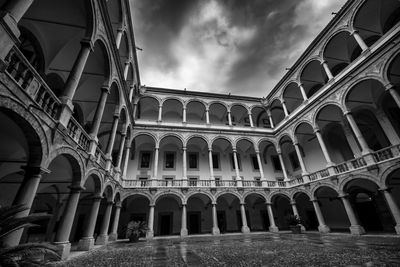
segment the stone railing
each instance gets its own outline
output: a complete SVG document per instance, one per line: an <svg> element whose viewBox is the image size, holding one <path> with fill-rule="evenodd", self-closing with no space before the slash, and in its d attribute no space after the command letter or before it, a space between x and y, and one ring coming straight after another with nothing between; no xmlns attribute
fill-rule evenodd
<svg viewBox="0 0 400 267"><path fill-rule="evenodd" d="M68 123L67 128L69 134L71 138L75 140L85 151L89 151L90 141L91 140L89 136L80 124L72 117L71 117Z"/></svg>
<svg viewBox="0 0 400 267"><path fill-rule="evenodd" d="M106 158L104 154L99 147L97 147L95 153L96 162L103 168L105 169L106 167Z"/></svg>
<svg viewBox="0 0 400 267"><path fill-rule="evenodd" d="M396 145L391 147L382 149L373 153L374 160L378 163L383 161L392 159L392 158L400 156L400 145Z"/></svg>
<svg viewBox="0 0 400 267"><path fill-rule="evenodd" d="M51 118L56 119L59 113L61 106L61 102L26 58L23 54L18 48L14 46L9 53L5 59L5 63L7 64L6 71L15 82L44 110Z"/></svg>

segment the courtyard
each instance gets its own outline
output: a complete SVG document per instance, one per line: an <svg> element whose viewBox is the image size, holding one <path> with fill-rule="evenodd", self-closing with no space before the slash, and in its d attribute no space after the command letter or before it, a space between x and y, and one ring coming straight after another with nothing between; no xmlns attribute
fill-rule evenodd
<svg viewBox="0 0 400 267"><path fill-rule="evenodd" d="M400 266L400 238L393 235L376 235L354 236L349 234L341 233L322 235L318 233L311 233L295 235L288 232L282 232L278 234L266 233L254 233L246 235L236 234L228 234L220 236L194 236L183 239L177 237L159 238L147 242L142 240L137 243L129 243L122 241L112 243L84 254L72 256L70 260L58 263L56 267L85 266L200 266Z"/></svg>

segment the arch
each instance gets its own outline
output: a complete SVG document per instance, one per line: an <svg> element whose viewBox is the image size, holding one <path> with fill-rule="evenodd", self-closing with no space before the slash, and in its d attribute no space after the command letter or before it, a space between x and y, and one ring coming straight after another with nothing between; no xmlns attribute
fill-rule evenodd
<svg viewBox="0 0 400 267"><path fill-rule="evenodd" d="M345 190L344 190L349 183L354 180L358 179L371 181L373 183L379 188L383 188L383 187L378 178L373 177L372 175L362 174L357 174L355 175L350 175L344 179L339 183L338 188L339 192L345 192Z"/></svg>
<svg viewBox="0 0 400 267"><path fill-rule="evenodd" d="M233 107L238 106L242 107L243 108L247 111L249 112L250 111L249 107L241 103L233 103L227 106L230 108L227 110L231 110Z"/></svg>
<svg viewBox="0 0 400 267"><path fill-rule="evenodd" d="M180 102L182 105L183 107L185 103L183 99L176 97L168 97L161 99L161 103L159 104L164 105L165 102L170 100L174 100Z"/></svg>
<svg viewBox="0 0 400 267"><path fill-rule="evenodd" d="M316 195L317 191L324 187L330 188L331 189L339 195L339 192L337 187L331 184L327 183L319 182L321 183L319 183L313 188L312 188L310 193L311 195L311 199L316 198Z"/></svg>
<svg viewBox="0 0 400 267"><path fill-rule="evenodd" d="M284 141L283 139L288 138L291 142L292 145L293 143L293 142L292 138L289 133L286 133L282 134L280 137L279 135L278 141L279 145L282 145Z"/></svg>
<svg viewBox="0 0 400 267"><path fill-rule="evenodd" d="M231 191L222 191L215 194L215 201L217 202L220 197L224 195L232 195L233 197L237 197L239 201L239 203L243 203L243 199L242 195L237 192Z"/></svg>
<svg viewBox="0 0 400 267"><path fill-rule="evenodd" d="M233 147L237 147L237 146L239 142L244 140L250 142L253 146L254 150L256 148L256 144L253 139L249 138L251 137L242 136L240 137L235 139L233 142L235 146Z"/></svg>
<svg viewBox="0 0 400 267"><path fill-rule="evenodd" d="M214 101L210 101L208 104L209 109L211 106L211 105L218 104L219 104L225 107L227 111L228 109L229 111L229 105L226 103L222 101L216 100L212 100Z"/></svg>
<svg viewBox="0 0 400 267"><path fill-rule="evenodd" d="M297 122L293 128L293 133L295 136L298 129L302 124L306 124L310 126L313 130L315 128L313 124L311 124L313 123L307 120L301 120Z"/></svg>
<svg viewBox="0 0 400 267"><path fill-rule="evenodd" d="M302 189L297 188L290 193L291 200L295 200L296 196L300 194L304 194L310 198L311 200L312 196L309 191Z"/></svg>
<svg viewBox="0 0 400 267"><path fill-rule="evenodd" d="M104 186L104 188L102 192L102 195L105 195L107 201L113 201L114 199L114 190L115 190L113 186L114 185L110 183L106 183Z"/></svg>
<svg viewBox="0 0 400 267"><path fill-rule="evenodd" d="M209 192L205 191L191 191L193 192L189 192L185 197L185 203L188 203L189 199L193 196L200 194L201 195L207 196L210 200L212 204L216 204L216 198L215 200L214 195Z"/></svg>
<svg viewBox="0 0 400 267"><path fill-rule="evenodd" d="M145 135L148 136L153 139L153 140L156 145L160 143L159 142L157 136L152 133L143 131L137 131L139 132L134 132L132 135L132 142L133 142L135 138L141 135Z"/></svg>
<svg viewBox="0 0 400 267"><path fill-rule="evenodd" d="M396 171L400 170L400 167L397 165L393 165L384 170L380 176L379 177L379 184L386 186L387 184L388 177L390 177L392 173L396 172Z"/></svg>
<svg viewBox="0 0 400 267"><path fill-rule="evenodd" d="M286 85L283 90L282 97L284 101L289 113L291 113L299 107L304 101L300 88L297 82L293 81L292 81Z"/></svg>
<svg viewBox="0 0 400 267"><path fill-rule="evenodd" d="M318 91L328 82L328 78L326 73L322 66L321 58L314 58L307 61L302 67L300 73L300 77L299 79L306 93L307 97L311 97L313 95Z"/></svg>
<svg viewBox="0 0 400 267"><path fill-rule="evenodd" d="M340 103L339 103L332 101L327 101L329 102L325 102L324 104L317 108L314 114L312 119L312 123L316 126L318 125L317 120L317 119L320 114L322 110L331 105L335 106L340 109L342 113L344 112Z"/></svg>
<svg viewBox="0 0 400 267"><path fill-rule="evenodd" d="M144 94L140 97L139 101L145 98L155 99L154 100L159 104L157 105L161 105L162 101L163 100L158 97L154 95L148 94Z"/></svg>
<svg viewBox="0 0 400 267"><path fill-rule="evenodd" d="M375 81L381 84L384 89L385 87L385 83L383 79L378 75L369 75L358 79L350 84L348 86L344 92L342 97L341 102L344 107L347 107L346 102L353 89L362 83L368 81Z"/></svg>
<svg viewBox="0 0 400 267"><path fill-rule="evenodd" d="M163 197L167 197L165 196L171 195L177 197L179 201L178 200L178 204L186 205L186 199L184 195L178 192L174 191L164 191L159 193L158 193L154 195L153 199L150 203L150 205L156 205L156 203Z"/></svg>
<svg viewBox="0 0 400 267"><path fill-rule="evenodd" d="M122 203L121 198L121 193L119 189L116 189L115 194L113 200L115 204L120 204Z"/></svg>
<svg viewBox="0 0 400 267"><path fill-rule="evenodd" d="M247 191L249 192L245 192L243 195L243 201L245 201L248 196L255 195L260 197L265 200L266 203L267 201L267 196L262 193L258 192Z"/></svg>
<svg viewBox="0 0 400 267"><path fill-rule="evenodd" d="M139 196L146 198L149 202L149 203L153 203L153 199L152 195L146 192L133 192L126 191L126 192L122 194L121 198L121 202L122 202L128 198L134 196L138 195Z"/></svg>
<svg viewBox="0 0 400 267"><path fill-rule="evenodd" d="M272 203L273 202L273 198L279 196L281 196L285 198L286 198L290 203L291 199L290 195L286 192L279 191L275 191L268 195L267 201L268 203Z"/></svg>
<svg viewBox="0 0 400 267"><path fill-rule="evenodd" d="M201 139L206 142L207 146L210 147L210 142L207 137L206 135L196 134L192 134L190 135L185 139L184 146L186 147L190 140L194 138L198 138Z"/></svg>
<svg viewBox="0 0 400 267"><path fill-rule="evenodd" d="M209 104L204 101L204 100L196 98L192 98L194 99L190 99L185 102L184 101L184 106L188 107L187 106L187 105L193 102L197 102L202 104L202 106L203 104L205 109L207 108Z"/></svg>
<svg viewBox="0 0 400 267"><path fill-rule="evenodd" d="M397 70L400 68L396 67L400 65L400 50L398 50L390 56L390 60L386 61L383 70L383 78L385 86L389 82L396 86L398 86L400 83L400 78L397 78L398 75L399 77L398 73L393 73L389 72L393 69L393 70Z"/></svg>
<svg viewBox="0 0 400 267"><path fill-rule="evenodd" d="M185 142L185 141L184 137L176 133L166 133L161 136L160 135L159 141L158 145L159 143L160 145L163 140L164 139L168 137L174 137L178 139L181 143L182 147Z"/></svg>
<svg viewBox="0 0 400 267"><path fill-rule="evenodd" d="M100 172L98 168L92 167L94 168L89 169L86 174L82 182L81 187L82 185L83 187L87 180L90 176L95 177L95 179L97 179L100 185L100 189L99 193L102 192L103 192L104 175Z"/></svg>
<svg viewBox="0 0 400 267"><path fill-rule="evenodd" d="M98 44L106 59L107 59L104 65L105 69L105 80L104 85L106 85L110 88L112 84L113 62L112 58L110 54L111 49L108 45L107 39L103 36L102 35L98 35L96 39L93 40L94 45L93 46L93 50L95 51L96 48L96 44ZM90 54L86 66L85 64L85 69L88 64L90 58ZM90 53L92 54L95 52Z"/></svg>
<svg viewBox="0 0 400 267"><path fill-rule="evenodd" d="M263 137L261 138L257 141L257 147L259 148L262 142L265 142L263 141L271 143L274 147L276 150L277 144L274 142L276 141L268 137Z"/></svg>
<svg viewBox="0 0 400 267"><path fill-rule="evenodd" d="M234 144L233 139L232 141L229 137L223 136L219 136L221 135L213 137L210 141L211 146L213 145L216 140L221 139L225 140L226 141L233 147L234 147Z"/></svg>

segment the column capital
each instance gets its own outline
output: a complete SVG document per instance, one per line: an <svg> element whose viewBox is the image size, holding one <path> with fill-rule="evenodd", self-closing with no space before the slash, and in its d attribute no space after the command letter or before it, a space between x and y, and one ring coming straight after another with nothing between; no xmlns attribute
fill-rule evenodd
<svg viewBox="0 0 400 267"><path fill-rule="evenodd" d="M116 202L115 207L118 209L122 208L122 204L121 203L117 203Z"/></svg>
<svg viewBox="0 0 400 267"><path fill-rule="evenodd" d="M313 197L309 199L311 200L309 201L314 202L318 202L318 199L314 197Z"/></svg>
<svg viewBox="0 0 400 267"><path fill-rule="evenodd" d="M265 204L269 206L273 204L272 203L268 201L266 201Z"/></svg>
<svg viewBox="0 0 400 267"><path fill-rule="evenodd" d="M341 193L337 195L339 196L337 197L342 198L347 198L349 195L346 193Z"/></svg>
<svg viewBox="0 0 400 267"><path fill-rule="evenodd" d="M208 151L211 152L212 152L212 147L208 147Z"/></svg>
<svg viewBox="0 0 400 267"><path fill-rule="evenodd" d="M343 111L343 113L346 117L347 116L352 114L351 110L347 110L347 109Z"/></svg>
<svg viewBox="0 0 400 267"><path fill-rule="evenodd" d="M108 207L109 206L114 204L114 201L112 200L108 200L107 203Z"/></svg>
<svg viewBox="0 0 400 267"><path fill-rule="evenodd" d="M84 40L83 38L80 42L81 46L85 48L89 48L92 53L94 50L94 46L93 42L89 39L85 38Z"/></svg>
<svg viewBox="0 0 400 267"><path fill-rule="evenodd" d="M117 112L113 114L113 118L115 119L119 119L120 115L120 114L121 113Z"/></svg>
<svg viewBox="0 0 400 267"><path fill-rule="evenodd" d="M252 115L252 114L251 110L248 110L248 115Z"/></svg>
<svg viewBox="0 0 400 267"><path fill-rule="evenodd" d="M163 104L159 104L159 108L162 108L163 106Z"/></svg>
<svg viewBox="0 0 400 267"><path fill-rule="evenodd" d="M298 146L299 144L298 140L293 140L293 144L294 146Z"/></svg>
<svg viewBox="0 0 400 267"><path fill-rule="evenodd" d="M232 149L233 153L237 153L237 151L236 147L233 147Z"/></svg>
<svg viewBox="0 0 400 267"><path fill-rule="evenodd" d="M69 187L71 191L71 192L76 193L82 191L84 191L86 188L80 185L73 185L69 186Z"/></svg>
<svg viewBox="0 0 400 267"><path fill-rule="evenodd" d="M93 196L92 199L94 201L101 201L102 198L103 200L103 197L99 194L97 194Z"/></svg>
<svg viewBox="0 0 400 267"><path fill-rule="evenodd" d="M183 151L186 151L187 149L186 145L185 147L184 145L182 148Z"/></svg>
<svg viewBox="0 0 400 267"><path fill-rule="evenodd" d="M255 153L258 154L260 154L260 151L257 149L255 149Z"/></svg>
<svg viewBox="0 0 400 267"><path fill-rule="evenodd" d="M395 88L395 85L391 83L389 83L384 86L386 91L388 91Z"/></svg>
<svg viewBox="0 0 400 267"><path fill-rule="evenodd" d="M313 129L313 130L315 134L319 132L320 132L320 128L317 126L316 125Z"/></svg>
<svg viewBox="0 0 400 267"><path fill-rule="evenodd" d="M390 192L392 188L385 186L382 187L377 190L380 191L384 192L385 191Z"/></svg>
<svg viewBox="0 0 400 267"><path fill-rule="evenodd" d="M152 206L154 209L155 205L156 204L149 204L150 209Z"/></svg>
<svg viewBox="0 0 400 267"><path fill-rule="evenodd" d="M350 33L351 36L353 36L353 35L358 33L358 30L352 30Z"/></svg>
<svg viewBox="0 0 400 267"><path fill-rule="evenodd" d="M155 147L156 152L158 149L159 151L159 146L157 144Z"/></svg>
<svg viewBox="0 0 400 267"><path fill-rule="evenodd" d="M109 94L110 94L110 88L107 86L102 86L101 89L101 91L106 93Z"/></svg>
<svg viewBox="0 0 400 267"><path fill-rule="evenodd" d="M296 205L296 201L295 200L291 200L290 203L292 205Z"/></svg>
<svg viewBox="0 0 400 267"><path fill-rule="evenodd" d="M28 176L35 175L41 175L51 173L51 171L47 169L43 168L39 166L22 166L21 168L25 173L25 175L30 175Z"/></svg>
<svg viewBox="0 0 400 267"><path fill-rule="evenodd" d="M322 60L321 63L321 65L327 64L327 61L326 60Z"/></svg>
<svg viewBox="0 0 400 267"><path fill-rule="evenodd" d="M183 106L183 110L186 110L188 108L185 106Z"/></svg>

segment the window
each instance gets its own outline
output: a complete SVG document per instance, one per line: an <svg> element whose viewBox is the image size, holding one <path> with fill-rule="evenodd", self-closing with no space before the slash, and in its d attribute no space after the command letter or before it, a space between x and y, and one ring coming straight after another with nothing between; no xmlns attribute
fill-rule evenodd
<svg viewBox="0 0 400 267"><path fill-rule="evenodd" d="M300 166L299 161L297 157L296 152L292 151L292 152L288 154L289 158L290 161L293 169L294 170L298 169Z"/></svg>
<svg viewBox="0 0 400 267"><path fill-rule="evenodd" d="M272 159L273 166L276 172L277 171L282 171L282 167L278 156L277 155L273 155L272 157L271 155L271 161Z"/></svg>
<svg viewBox="0 0 400 267"><path fill-rule="evenodd" d="M148 169L150 168L151 160L151 152L147 151L142 151L140 155L140 168L143 169Z"/></svg>
<svg viewBox="0 0 400 267"><path fill-rule="evenodd" d="M175 152L165 152L165 160L164 164L165 162L164 168L167 169L174 169L175 167Z"/></svg>
<svg viewBox="0 0 400 267"><path fill-rule="evenodd" d="M251 158L253 166L254 171L255 170L259 170L260 169L259 166L258 162L257 157L256 155L252 155Z"/></svg>
<svg viewBox="0 0 400 267"><path fill-rule="evenodd" d="M244 117L244 126L252 126L250 124L250 120L247 116L245 119Z"/></svg>
<svg viewBox="0 0 400 267"><path fill-rule="evenodd" d="M188 165L189 169L198 169L198 153L189 153L188 156Z"/></svg>
<svg viewBox="0 0 400 267"><path fill-rule="evenodd" d="M140 185L141 187L145 187L147 184L147 182L148 178L146 177L139 177Z"/></svg>
<svg viewBox="0 0 400 267"><path fill-rule="evenodd" d="M218 186L222 186L221 179L221 177L214 177L215 181L215 185Z"/></svg>
<svg viewBox="0 0 400 267"><path fill-rule="evenodd" d="M234 155L234 153L232 153L230 154L231 160L231 166L233 170L235 170ZM237 157L238 166L239 170L242 170L241 166L241 162L240 155L239 153L236 153Z"/></svg>
<svg viewBox="0 0 400 267"><path fill-rule="evenodd" d="M213 169L220 169L220 166L219 153L212 153L212 157Z"/></svg>

